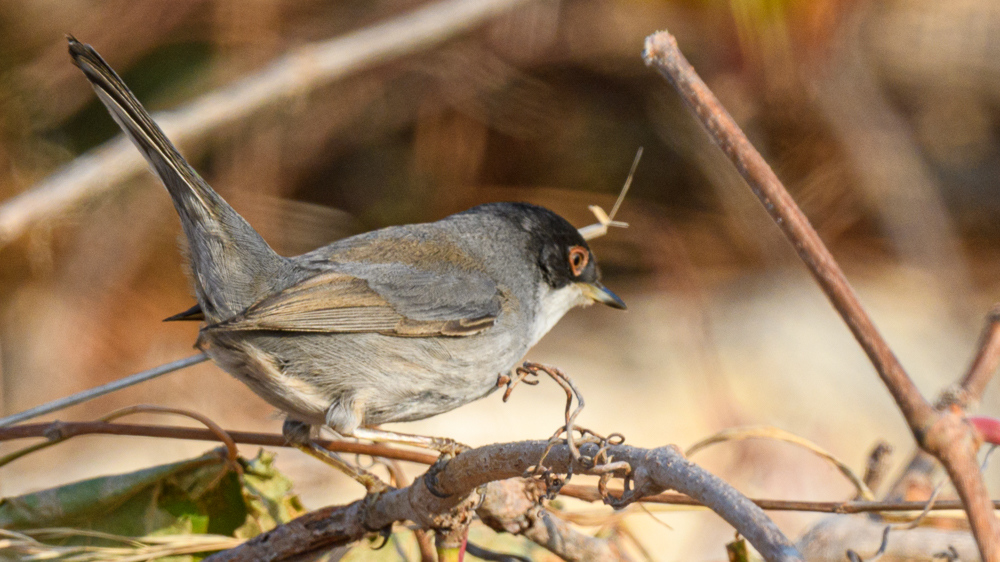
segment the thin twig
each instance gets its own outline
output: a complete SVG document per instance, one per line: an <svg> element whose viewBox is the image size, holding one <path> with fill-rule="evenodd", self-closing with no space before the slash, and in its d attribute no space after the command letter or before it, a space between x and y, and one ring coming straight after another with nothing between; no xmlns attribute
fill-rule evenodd
<svg viewBox="0 0 1000 562"><path fill-rule="evenodd" d="M805 501L750 498L757 505L766 511L785 511L847 514L889 512L919 512L927 507L927 501L906 501L894 502L872 501ZM645 504L654 504L697 507L704 507L701 503L687 495L673 492L668 492L644 497L640 501ZM559 494L590 502L602 501L602 493L592 486L565 484ZM936 501L931 507L931 511L951 511L964 509L959 500ZM994 509L1000 509L1000 500L993 500ZM615 496L621 495L621 490L612 490L608 492Z"/></svg>
<svg viewBox="0 0 1000 562"><path fill-rule="evenodd" d="M414 532L414 536L420 552L421 562L437 562L437 557L431 537L427 531L420 529L416 529Z"/></svg>
<svg viewBox="0 0 1000 562"><path fill-rule="evenodd" d="M938 412L919 392L860 303L842 271L809 222L775 174L681 53L674 38L666 31L647 37L644 56L647 65L653 66L674 86L690 109L697 115L713 140L732 162L793 246L867 355L902 413L918 444L941 461L965 504L971 526L984 560L991 562L1000 562L1000 522L993 512L989 497L975 458L977 448L972 432L960 415L949 412Z"/></svg>
<svg viewBox="0 0 1000 562"><path fill-rule="evenodd" d="M42 438L52 435L66 438L83 435L116 435L208 441L218 441L218 435L207 429L170 426L97 422L52 422L0 428L0 442L30 438ZM836 502L751 499L762 509L774 511L802 511L847 514L868 512L919 511L925 507L926 502L880 502L862 501ZM435 455L383 445L336 440L316 439L317 443L332 451L359 454L430 465L438 459ZM282 434L225 431L238 444L278 447L293 447ZM698 501L684 494L663 493L643 497L640 501L648 503L688 506L703 506ZM560 491L561 495L592 502L603 500L597 487L567 484ZM933 510L954 510L963 508L959 501L937 501ZM620 496L622 490L610 490L611 495ZM993 505L1000 510L1000 500L995 500Z"/></svg>
<svg viewBox="0 0 1000 562"><path fill-rule="evenodd" d="M121 408L101 417L98 421L109 422L123 417L140 413L148 413L171 414L187 417L204 425L211 432L214 437L225 445L227 452L227 460L234 461L238 458L238 453L235 442L230 435L215 422L203 414L185 409L154 405L139 404Z"/></svg>
<svg viewBox="0 0 1000 562"><path fill-rule="evenodd" d="M29 438L42 438L53 436L65 438L94 434L166 438L207 441L218 441L218 437L210 430L199 428L154 425L110 423L98 421L88 422L57 422L19 425L0 429L0 442L11 440ZM332 451L346 453L362 454L430 465L437 461L437 456L423 452L396 448L385 445L336 440L316 439L315 442ZM291 446L286 437L280 434L260 433L226 430L235 443L264 446L279 447Z"/></svg>
<svg viewBox="0 0 1000 562"><path fill-rule="evenodd" d="M892 447L884 441L879 441L871 451L866 462L866 466L863 480L868 487L873 491L877 489L884 478L889 468L889 461L892 451Z"/></svg>
<svg viewBox="0 0 1000 562"><path fill-rule="evenodd" d="M961 399L959 403L964 410L979 402L986 387L1000 366L1000 304L989 311L979 340L978 351L967 372L960 383L961 393Z"/></svg>
<svg viewBox="0 0 1000 562"><path fill-rule="evenodd" d="M0 419L0 427L8 426L79 404L118 390L206 361L208 358L203 352L196 355L161 365L135 374L124 377L106 384L91 388L69 396L48 402L21 412Z"/></svg>
<svg viewBox="0 0 1000 562"><path fill-rule="evenodd" d="M854 551L850 549L846 551L847 558L852 562L874 562L880 558L885 553L888 546L888 540L890 532L893 528L890 526L886 526L883 531L880 545L877 551L872 556L867 559L863 559Z"/></svg>
<svg viewBox="0 0 1000 562"><path fill-rule="evenodd" d="M833 464L853 485L862 499L871 501L876 498L862 478L857 475L848 465L821 447L806 439L776 427L770 426L750 426L725 429L697 442L685 451L685 455L689 458L701 450L718 443L754 438L772 439L799 446L811 452Z"/></svg>
<svg viewBox="0 0 1000 562"><path fill-rule="evenodd" d="M503 397L505 402L517 384L522 381L528 384L537 384L537 377L539 372L545 373L557 383L566 392L566 404L564 414L564 425L557 429L548 441L549 445L535 465L530 474L546 479L549 484L548 495L552 498L572 476L572 472L567 473L564 479L556 475L545 465L546 457L556 444L566 443L575 461L587 464L594 470L602 471L599 487L603 488L609 479L615 475L629 477L631 469L626 462L613 462L607 454L607 446L612 445L621 445L624 441L624 436L616 433L605 437L587 429L576 425L575 421L585 406L585 400L579 390L568 376L556 368L526 361L522 366L514 370L513 377L503 376L498 379L498 386L508 385ZM593 458L586 458L581 455L578 445L584 442L598 444L599 449ZM573 408L574 397L577 402L577 408ZM580 438L576 437L575 432L580 432Z"/></svg>
<svg viewBox="0 0 1000 562"><path fill-rule="evenodd" d="M637 151L625 183L619 195L608 216L609 221L613 221L630 188L643 153L643 147L640 146Z"/></svg>
<svg viewBox="0 0 1000 562"><path fill-rule="evenodd" d="M227 460L235 465L238 455L236 443L229 434L216 423L205 415L188 410L155 405L134 405L119 409L99 418L99 422L109 422L122 417L142 413L155 413L180 415L194 420L204 425L217 441L221 441L225 445L227 452ZM44 435L49 440L12 453L0 458L0 468L31 453L60 443L72 436L58 431L58 425Z"/></svg>
<svg viewBox="0 0 1000 562"><path fill-rule="evenodd" d="M617 199L614 204L610 213L605 212L599 205L590 205L589 208L599 222L578 229L582 237L587 241L606 235L610 227L628 228L628 223L613 220L615 217L629 190L643 152L643 148L641 146L638 150L629 173Z"/></svg>
<svg viewBox="0 0 1000 562"><path fill-rule="evenodd" d="M647 65L654 66L677 90L685 102L698 116L714 141L730 159L761 201L767 211L792 243L799 255L842 317L870 359L914 431L926 430L936 417L933 407L923 398L864 309L839 266L816 232L773 171L752 145L732 118L682 55L674 38L666 31L647 37L644 55Z"/></svg>

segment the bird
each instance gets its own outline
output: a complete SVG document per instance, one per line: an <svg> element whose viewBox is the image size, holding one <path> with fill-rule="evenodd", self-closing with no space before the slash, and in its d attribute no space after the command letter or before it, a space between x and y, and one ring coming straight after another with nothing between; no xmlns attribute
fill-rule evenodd
<svg viewBox="0 0 1000 562"><path fill-rule="evenodd" d="M280 256L184 159L121 79L91 46L68 37L69 53L115 121L145 158L169 193L187 241L192 285L198 305L167 320L196 320L202 322L196 344L220 367L287 416L282 432L295 446L352 476L371 492L385 488L375 476L346 462L311 441L314 430L325 426L341 436L426 447L452 456L465 448L451 439L379 430L381 424L425 419L485 397L498 388L498 381L572 308L597 302L624 310L625 303L602 284L596 258L577 229L553 211L529 203L489 202L434 222L392 226L348 237L295 257Z"/></svg>

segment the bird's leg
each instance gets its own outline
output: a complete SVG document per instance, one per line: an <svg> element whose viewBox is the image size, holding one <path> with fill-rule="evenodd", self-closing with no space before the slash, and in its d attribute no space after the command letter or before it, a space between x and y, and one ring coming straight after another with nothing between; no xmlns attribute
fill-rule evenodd
<svg viewBox="0 0 1000 562"><path fill-rule="evenodd" d="M311 437L311 425L286 418L282 431L284 436L290 443L301 451L342 472L361 484L365 487L366 493L361 523L367 531L380 533L386 542L391 534L392 523L380 529L370 528L367 523L369 514L379 496L392 488L374 474L347 462L338 455L317 444ZM387 543L383 542L382 547Z"/></svg>
<svg viewBox="0 0 1000 562"><path fill-rule="evenodd" d="M428 470L424 477L424 481L429 491L436 496L444 498L450 496L438 489L437 474L441 472L452 458L460 453L470 449L470 447L448 438L415 435L370 428L364 428L358 427L351 432L351 436L376 442L403 444L434 450L441 453L438 459Z"/></svg>
<svg viewBox="0 0 1000 562"><path fill-rule="evenodd" d="M351 432L350 436L375 442L409 445L436 451L449 456L453 456L472 448L449 438L416 435L378 429L358 427Z"/></svg>
<svg viewBox="0 0 1000 562"><path fill-rule="evenodd" d="M311 427L307 424L293 420L287 419L284 424L282 432L285 438L295 447L303 452L340 471L363 485L370 496L379 494L391 488L374 474L349 463L333 452L317 444L310 436Z"/></svg>

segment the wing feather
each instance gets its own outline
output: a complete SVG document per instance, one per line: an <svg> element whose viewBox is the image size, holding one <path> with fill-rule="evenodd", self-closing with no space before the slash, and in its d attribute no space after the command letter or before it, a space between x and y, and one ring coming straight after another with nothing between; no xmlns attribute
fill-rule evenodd
<svg viewBox="0 0 1000 562"><path fill-rule="evenodd" d="M499 293L493 284L493 297L486 301L482 298L453 303L439 302L432 311L423 305L419 313L408 316L399 311L407 307L392 303L398 295L384 295L373 288L368 280L339 271L327 271L312 276L256 303L237 316L221 322L207 326L205 330L249 331L258 330L324 333L358 333L371 332L404 337L467 336L479 333L494 325L499 309ZM382 293L392 293L392 287L407 275L408 267L395 272L393 284L377 284ZM435 281L434 276L421 272L409 277L416 284L428 283L428 288ZM447 285L456 283L454 275L449 275ZM478 277L469 283L477 282L482 290L482 278ZM403 282L409 291L420 288Z"/></svg>

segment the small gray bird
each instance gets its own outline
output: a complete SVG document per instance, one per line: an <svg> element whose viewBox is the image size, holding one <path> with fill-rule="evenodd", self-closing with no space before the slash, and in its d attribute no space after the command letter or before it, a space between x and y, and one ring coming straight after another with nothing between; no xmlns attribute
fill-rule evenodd
<svg viewBox="0 0 1000 562"><path fill-rule="evenodd" d="M595 258L579 232L564 219L544 208L522 203L490 203L429 223L390 227L350 237L292 259L277 255L258 233L192 169L116 74L92 48L69 37L69 52L109 111L169 191L187 237L197 307L172 318L204 320L197 344L220 366L288 416L284 432L308 453L324 455L309 445L309 427L326 425L342 436L426 446L451 454L460 450L453 441L373 429L379 424L417 420L443 413L483 397L498 388L498 376L510 372L526 353L569 309L596 301L624 310L625 303L601 284ZM372 476L339 460L325 459L373 489Z"/></svg>

